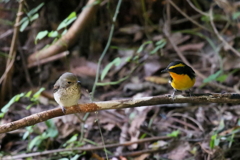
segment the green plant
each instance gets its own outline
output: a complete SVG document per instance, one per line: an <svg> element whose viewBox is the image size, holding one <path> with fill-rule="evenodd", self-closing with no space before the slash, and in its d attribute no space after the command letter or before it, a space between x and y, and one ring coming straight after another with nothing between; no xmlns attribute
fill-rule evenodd
<svg viewBox="0 0 240 160"><path fill-rule="evenodd" d="M162 39L158 41L155 43L155 47L156 46L151 52L150 50L150 54L154 54L165 46L167 42L166 39ZM151 44L154 42L152 41L147 41L145 42L141 45L137 51L137 53L138 53L142 52L147 44Z"/></svg>
<svg viewBox="0 0 240 160"><path fill-rule="evenodd" d="M63 144L63 147L68 148L76 147L80 147L84 145L85 143L86 142L82 142L78 140L78 134L74 134L68 141Z"/></svg>
<svg viewBox="0 0 240 160"><path fill-rule="evenodd" d="M28 136L30 143L29 141L28 147L28 151L32 150L34 146L35 147L39 148L42 147L46 148L44 147L46 146L42 146L44 141L45 143L47 139L48 139L52 140L51 139L56 137L58 135L58 131L55 125L52 120L48 120L44 122L46 123L45 124L48 128L42 133L37 136L33 139L30 139L30 134L24 134L24 137L22 138L27 138ZM32 133L33 132L32 128L28 128L29 133Z"/></svg>
<svg viewBox="0 0 240 160"><path fill-rule="evenodd" d="M220 141L220 139L217 134L213 134L211 137L209 145L212 150L214 147L219 145Z"/></svg>
<svg viewBox="0 0 240 160"><path fill-rule="evenodd" d="M131 56L122 58L116 57L118 58L116 58L111 62L107 65L105 67L102 72L100 79L103 80L109 71L112 67L113 65L118 66L123 63L127 62L131 62L139 64L138 63L139 59L139 56L137 55L132 57ZM130 77L130 76L135 70L138 66L138 65L128 74L130 75L128 75L122 78L117 81L109 82L104 83L103 81L103 83L99 82L96 83L97 86L114 85L116 85L124 81Z"/></svg>
<svg viewBox="0 0 240 160"><path fill-rule="evenodd" d="M37 12L43 7L44 3L39 4L37 7L36 7L31 10L27 13L26 14L27 16L23 18L22 19L20 22L21 26L20 27L20 31L23 32L27 26L28 26L30 22L32 22L38 18L39 18L39 14Z"/></svg>
<svg viewBox="0 0 240 160"><path fill-rule="evenodd" d="M180 132L181 131L177 130L172 132L166 135L169 137L174 137L174 138L178 136L180 133Z"/></svg>
<svg viewBox="0 0 240 160"><path fill-rule="evenodd" d="M19 101L20 99L24 97L29 99L32 103L26 107L26 109L30 109L31 107L32 106L38 104L39 101L38 100L41 93L41 92L45 90L44 88L40 88L36 93L32 95L32 91L30 91L26 93L22 93L18 94L13 97L12 98L5 106L1 109L0 118L3 118L5 114L6 113L7 113L12 104Z"/></svg>
<svg viewBox="0 0 240 160"><path fill-rule="evenodd" d="M205 79L204 80L204 81L202 82L207 83L214 81L217 81L222 83L222 82L226 81L227 78L231 75L238 71L240 69L236 69L227 74L223 73L223 70L220 70L215 73L211 75Z"/></svg>
<svg viewBox="0 0 240 160"><path fill-rule="evenodd" d="M35 43L37 43L37 41L42 39L47 36L52 38L56 38L54 40L54 42L62 36L67 32L67 28L72 22L76 20L77 17L76 12L72 12L69 16L60 23L56 31L50 31L50 32L46 30L44 31L39 32L36 37L35 39ZM62 33L58 33L63 29L64 29Z"/></svg>

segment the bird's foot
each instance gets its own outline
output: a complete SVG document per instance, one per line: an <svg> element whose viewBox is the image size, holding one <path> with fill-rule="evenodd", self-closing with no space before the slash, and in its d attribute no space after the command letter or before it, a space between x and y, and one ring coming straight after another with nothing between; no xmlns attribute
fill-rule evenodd
<svg viewBox="0 0 240 160"><path fill-rule="evenodd" d="M66 110L62 105L61 108L64 114L66 114Z"/></svg>

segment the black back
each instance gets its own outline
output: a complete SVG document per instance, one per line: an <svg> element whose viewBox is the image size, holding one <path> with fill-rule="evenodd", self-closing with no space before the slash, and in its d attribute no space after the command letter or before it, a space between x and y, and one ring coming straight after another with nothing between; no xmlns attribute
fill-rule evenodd
<svg viewBox="0 0 240 160"><path fill-rule="evenodd" d="M179 74L186 74L192 79L196 78L195 77L195 73L192 69L192 68L188 66L184 63L180 61L173 61L175 62L171 62L168 66L167 69L169 72L173 72ZM169 68L173 66L177 65L179 64L183 64L184 66L174 68L170 69Z"/></svg>

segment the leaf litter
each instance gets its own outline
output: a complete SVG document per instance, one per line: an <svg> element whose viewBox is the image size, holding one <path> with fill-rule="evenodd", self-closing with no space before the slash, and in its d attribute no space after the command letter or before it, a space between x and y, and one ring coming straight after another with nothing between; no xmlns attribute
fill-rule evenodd
<svg viewBox="0 0 240 160"><path fill-rule="evenodd" d="M71 147L94 147L103 145L99 129L100 126L105 144L120 144L116 147L107 148L110 159L133 159L137 160L150 159L194 159L198 160L209 159L239 159L239 154L236 148L239 148L239 105L227 104L168 104L170 105L149 106L126 109L103 111L96 113L71 115L54 118L53 122L59 134L55 137L48 137L39 143L34 144L30 152L38 152L46 150L53 150L66 147L65 143L72 138L76 141L69 143ZM159 45L158 43L165 41L167 37L160 31L163 27L159 21L166 21L159 9L166 6L165 1L154 1L146 0L144 5L137 2L123 1L125 7L121 9L111 46L101 66L102 82L107 84L99 87L98 85L94 100L109 100L165 94L170 94L174 91L168 83L168 75L160 72L172 61L181 59L172 46L167 40L165 45ZM239 48L238 30L240 25L236 20L237 14L235 2L229 1L225 6L218 0L219 8L213 8L215 16L214 22L221 34L230 45L223 44L214 33L195 26L179 12L171 8L171 37L181 53L196 69L207 77L209 82L214 81L233 88L239 93L239 57L232 52L229 47ZM97 69L98 60L108 38L109 30L105 29L108 24L102 21L111 19L106 5L100 7L98 23L99 27L95 25L91 36L87 35L81 37L86 44L76 44L74 48L70 49L71 54L67 57L29 71L32 80L34 85L46 88L46 92L52 93L52 86L57 78L66 71L70 71L79 76L83 88L91 92ZM32 139L47 133L52 128L45 123L40 123L31 128L25 128L6 134L0 134L1 154L17 155L21 152L26 152ZM27 98L23 98L12 104L8 111L1 120L1 125L27 116L35 113L58 107L52 97L42 93L38 103L33 105L28 111L25 107L33 103ZM39 19L32 24L29 33L21 37L21 42L26 42L23 46L26 56L50 43L50 38L41 39L35 46L32 36L41 31L37 26L44 28L50 27L54 31L55 21L46 22L43 16L46 11L42 10ZM21 63L17 61L16 66L18 67L13 78L13 93L17 94L33 90L22 75L23 71ZM204 83L203 79L198 76L193 90L194 94L201 93L224 92L224 91ZM89 152L75 152L81 159L91 159L98 157L105 157L104 148L92 151L94 155ZM198 11L191 7L187 1L183 3L171 1L176 4L194 20L193 16L198 14ZM121 143L139 141L147 138L169 136L171 139L151 141L126 145L120 145ZM39 159L46 158L75 157L67 151L60 154L39 155ZM200 4L198 7L208 13L212 2L203 3L198 0L194 4ZM5 38L1 44L1 51L6 52L9 45L9 39ZM209 20L203 17L195 19L198 23L209 27ZM86 90L85 96L78 102L83 103L90 102L88 92ZM126 79L114 85L109 85L108 82L117 81L126 77ZM145 6L148 12L138 14ZM228 18L228 22L224 19L225 13L233 18ZM6 28L1 28L1 33L6 32ZM5 68L1 67L0 71L2 74ZM108 2L112 5L116 5L115 2ZM4 64L4 60L0 59L1 64ZM24 133L27 138L22 140ZM229 26L223 27L229 22ZM57 8L61 12L61 7Z"/></svg>

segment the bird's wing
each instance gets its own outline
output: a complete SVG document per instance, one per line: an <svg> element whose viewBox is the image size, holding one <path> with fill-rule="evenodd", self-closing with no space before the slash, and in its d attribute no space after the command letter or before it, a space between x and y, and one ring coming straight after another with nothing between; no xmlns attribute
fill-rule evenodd
<svg viewBox="0 0 240 160"><path fill-rule="evenodd" d="M60 86L58 85L54 85L53 91L54 93L57 92Z"/></svg>

